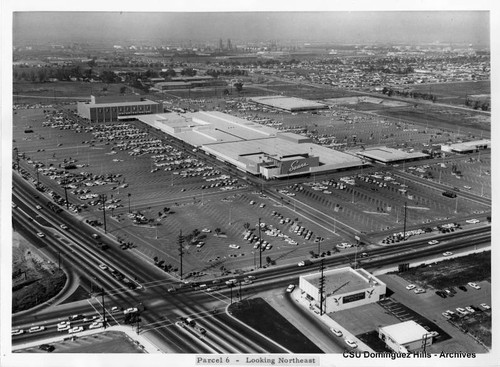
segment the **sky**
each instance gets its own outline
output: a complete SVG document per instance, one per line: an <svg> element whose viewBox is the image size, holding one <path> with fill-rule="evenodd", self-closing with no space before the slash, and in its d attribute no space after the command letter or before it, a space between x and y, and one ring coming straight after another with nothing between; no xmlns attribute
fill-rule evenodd
<svg viewBox="0 0 500 367"><path fill-rule="evenodd" d="M202 13L184 12L109 12L13 12L13 37L14 45L18 42L27 40L46 41L90 41L103 40L107 41L122 40L177 40L210 41L231 38L245 41L260 40L285 40L326 41L348 43L377 43L381 42L424 43L432 42L455 43L489 44L490 16L489 11L345 11L337 12L327 11L305 12L206 12Z"/></svg>

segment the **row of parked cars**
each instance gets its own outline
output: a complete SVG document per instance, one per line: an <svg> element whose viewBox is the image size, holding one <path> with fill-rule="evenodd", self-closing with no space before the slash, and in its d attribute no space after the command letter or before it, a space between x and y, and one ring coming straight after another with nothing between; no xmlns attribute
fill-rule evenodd
<svg viewBox="0 0 500 367"><path fill-rule="evenodd" d="M457 311L447 310L441 314L441 315L447 319L452 319L458 317L463 317L469 315L475 314L477 312L486 311L492 309L489 305L485 303L481 303L479 308L473 305L462 307L457 307L455 310Z"/></svg>

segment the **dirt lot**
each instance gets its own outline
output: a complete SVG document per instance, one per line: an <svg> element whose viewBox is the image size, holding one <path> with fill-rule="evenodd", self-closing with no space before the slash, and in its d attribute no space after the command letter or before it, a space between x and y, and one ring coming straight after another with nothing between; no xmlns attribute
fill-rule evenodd
<svg viewBox="0 0 500 367"><path fill-rule="evenodd" d="M485 280L491 281L491 252L482 252L484 253L472 254L468 256L440 262L424 268L420 267L411 269L407 272L400 274L400 276L412 283L416 283L424 287L430 287L438 289L454 286L464 285L472 281L477 282Z"/></svg>
<svg viewBox="0 0 500 367"><path fill-rule="evenodd" d="M63 271L58 269L57 265L45 259L37 249L32 246L22 237L17 232L13 232L13 257L12 280L13 287L12 302L12 312L14 313L31 308L48 300L56 295L64 286L66 282L66 275Z"/></svg>

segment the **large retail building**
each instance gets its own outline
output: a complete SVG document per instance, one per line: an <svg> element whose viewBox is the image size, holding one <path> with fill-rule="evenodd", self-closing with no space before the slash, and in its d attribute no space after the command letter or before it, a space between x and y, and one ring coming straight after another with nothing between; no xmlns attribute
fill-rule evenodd
<svg viewBox="0 0 500 367"><path fill-rule="evenodd" d="M151 114L162 113L163 111L163 104L156 102L134 95L126 98L122 96L116 97L99 97L91 96L91 102L77 102L77 112L79 116L92 122L96 122L100 123L117 121L133 115Z"/></svg>
<svg viewBox="0 0 500 367"><path fill-rule="evenodd" d="M242 171L269 179L350 169L367 165L363 159L357 156L335 150L312 143L308 137L292 133L282 132L273 128L217 111L200 111L200 112L180 114L176 113L154 114L135 117L141 121L217 158L234 166Z"/></svg>
<svg viewBox="0 0 500 367"><path fill-rule="evenodd" d="M335 312L377 302L386 295L386 284L381 281L370 273L363 269L354 269L350 267L341 268L324 271L323 275L324 279L323 294L324 299L323 308L323 312L328 313ZM321 272L305 275L299 277L299 287L302 292L304 297L309 301L311 308L320 309L320 288Z"/></svg>

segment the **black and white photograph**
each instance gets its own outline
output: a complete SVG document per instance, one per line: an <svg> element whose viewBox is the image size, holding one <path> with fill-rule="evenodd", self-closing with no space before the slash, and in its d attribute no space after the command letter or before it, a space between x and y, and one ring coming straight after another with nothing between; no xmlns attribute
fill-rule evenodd
<svg viewBox="0 0 500 367"><path fill-rule="evenodd" d="M488 1L355 2L312 1L309 5L250 1L235 5L228 2L118 3L102 4L93 0L82 4L24 1L2 3L1 246L1 366L36 366L218 366L499 366L498 329L494 325L498 296L495 250L492 245L494 190L492 92L498 89L497 55L498 10Z"/></svg>

